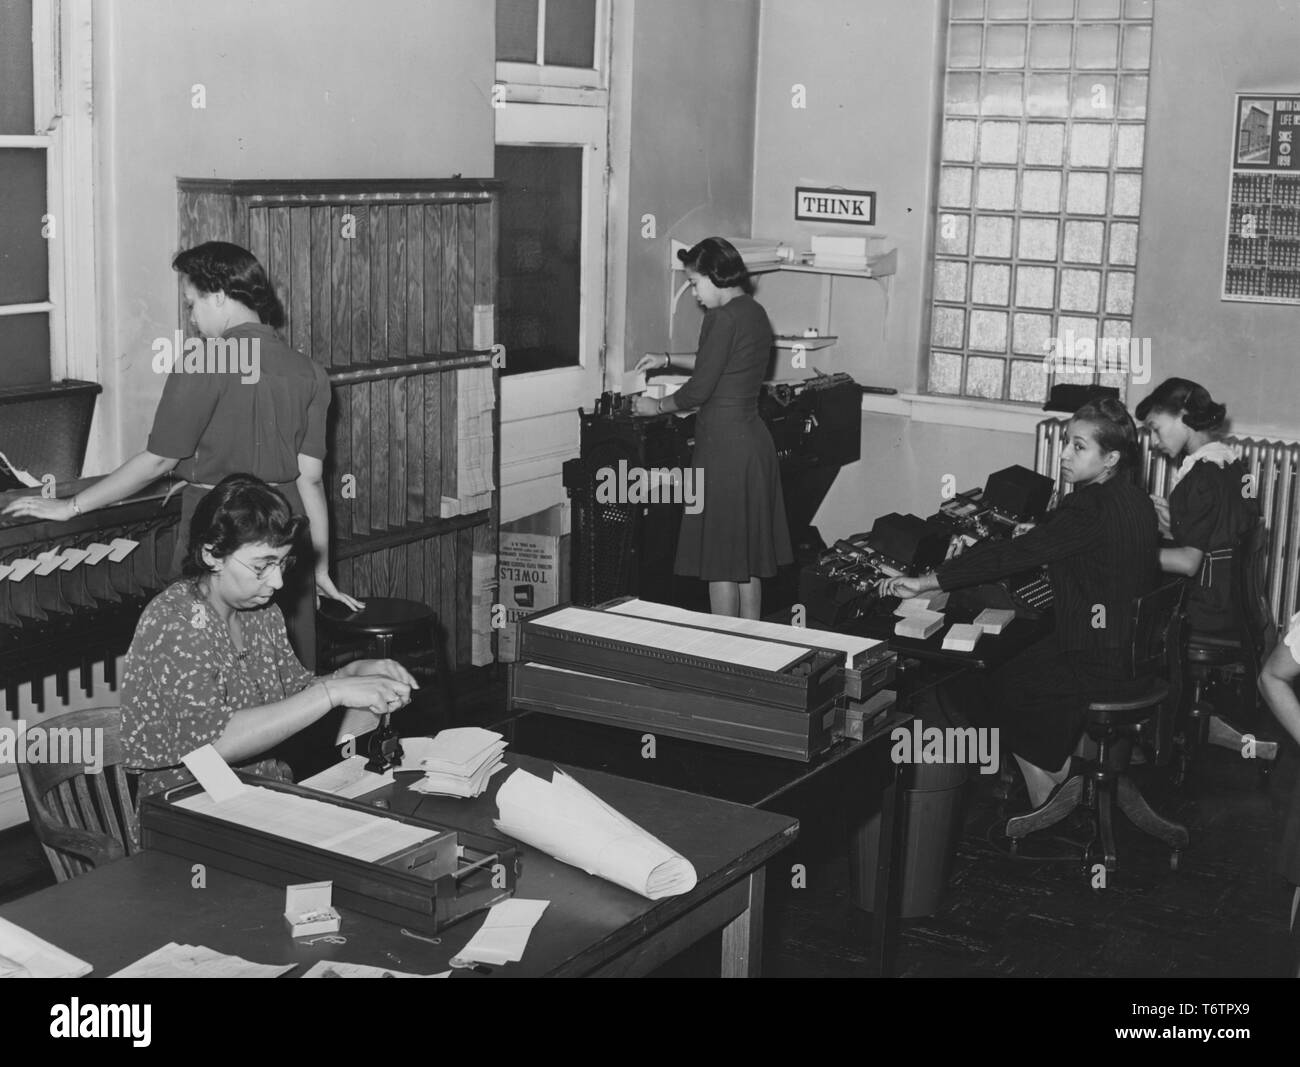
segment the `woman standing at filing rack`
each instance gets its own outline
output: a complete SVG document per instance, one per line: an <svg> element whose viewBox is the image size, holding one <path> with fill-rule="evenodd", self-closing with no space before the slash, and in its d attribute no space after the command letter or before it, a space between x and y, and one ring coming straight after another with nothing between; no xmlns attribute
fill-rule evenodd
<svg viewBox="0 0 1300 1067"><path fill-rule="evenodd" d="M1187 623L1192 631L1220 634L1237 630L1240 625L1234 605L1232 553L1241 536L1258 522L1258 507L1245 470L1235 452L1219 439L1226 417L1226 406L1215 402L1204 387L1187 379L1171 378L1161 384L1137 406L1137 417L1149 428L1156 446L1174 461L1182 459L1167 502L1155 501L1162 518L1162 532L1167 532L1175 546L1160 549L1161 570L1194 579L1187 598Z"/></svg>
<svg viewBox="0 0 1300 1067"><path fill-rule="evenodd" d="M179 352L164 385L146 448L90 487L67 499L18 498L5 512L61 521L124 499L174 469L188 484L183 491L181 525L172 571L180 573L185 532L203 494L230 473L249 472L283 492L294 512L308 519L314 567L287 577L282 603L298 655L309 667L315 663L315 601L306 575L315 572L315 594L342 601L356 611L364 605L337 590L328 572L328 515L322 479L330 385L324 369L283 342L276 331L284 322L284 311L259 261L243 247L214 240L179 253L171 266L182 275L185 304L193 325L205 339L220 339L229 369L215 371L205 358L203 371L187 370ZM204 355L215 350L207 341Z"/></svg>
<svg viewBox="0 0 1300 1067"><path fill-rule="evenodd" d="M696 298L705 311L696 355L677 358L693 375L674 395L657 400L643 396L637 398L637 415L651 415L698 408L692 462L703 507L696 514L683 514L674 571L708 581L711 611L716 614L758 619L761 613L763 578L775 577L778 567L793 562L777 458L771 435L758 414L758 395L769 364L774 335L765 310L753 298L753 285L739 252L723 238L711 237L678 253ZM671 357L653 353L637 361L636 371L667 368Z"/></svg>
<svg viewBox="0 0 1300 1067"><path fill-rule="evenodd" d="M1044 522L1015 539L979 545L923 577L886 579L880 585L882 595L909 597L942 588L948 590L991 581L1046 564L1054 598L1055 632L987 677L984 705L970 708L970 718L982 726L1000 727L1002 744L1017 756L1034 808L1042 804L1067 775L1071 755L1080 739L1087 700L1103 696L1119 699L1146 686L1146 680L1129 681L1125 668L1125 650L1132 641L1132 600L1155 589L1159 578L1157 521L1151 499L1133 483L1129 473L1138 456L1136 428L1125 407L1116 400L1107 399L1087 402L1071 419L1061 463L1063 478L1075 488Z"/></svg>

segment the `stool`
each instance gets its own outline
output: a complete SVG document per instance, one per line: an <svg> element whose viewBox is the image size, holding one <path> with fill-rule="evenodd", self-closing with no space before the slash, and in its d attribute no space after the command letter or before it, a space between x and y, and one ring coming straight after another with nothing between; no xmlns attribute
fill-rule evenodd
<svg viewBox="0 0 1300 1067"><path fill-rule="evenodd" d="M318 609L323 631L339 644L362 643L372 658L392 658L393 640L419 634L426 634L434 663L433 671L444 686L447 681L437 614L424 603L400 598L371 597L366 599L364 609L355 613L339 601L325 600ZM389 715L383 715L369 743L370 760L366 769L382 771L401 762L403 754Z"/></svg>

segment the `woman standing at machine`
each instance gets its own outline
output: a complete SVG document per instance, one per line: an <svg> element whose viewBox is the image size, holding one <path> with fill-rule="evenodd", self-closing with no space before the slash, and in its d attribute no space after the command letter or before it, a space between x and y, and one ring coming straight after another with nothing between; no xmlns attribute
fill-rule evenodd
<svg viewBox="0 0 1300 1067"><path fill-rule="evenodd" d="M674 571L708 581L712 613L756 619L761 615L762 579L776 576L778 567L793 562L776 451L769 431L758 414L758 396L769 362L774 335L764 308L753 299L753 285L740 254L728 241L714 236L678 253L698 303L705 309L696 356L677 357L693 375L674 395L657 400L642 396L637 399L637 415L651 415L698 408L692 464L697 472L703 505L697 514L683 514ZM671 359L666 354L645 355L635 366L638 371L667 368Z"/></svg>
<svg viewBox="0 0 1300 1067"><path fill-rule="evenodd" d="M1101 695L1120 699L1146 683L1127 679L1124 650L1132 640L1131 606L1134 598L1155 590L1159 574L1157 522L1152 502L1128 475L1137 458L1137 430L1125 407L1114 399L1087 402L1071 419L1061 463L1063 476L1075 489L1041 524L1016 539L981 544L923 577L886 579L880 583L881 594L908 597L939 589L949 590L990 581L1047 564L1054 599L1055 631L988 676L984 707L971 710L980 725L997 726L1022 769L1032 805L1038 808L1067 774L1070 757L1081 735L1087 700Z"/></svg>
<svg viewBox="0 0 1300 1067"><path fill-rule="evenodd" d="M185 370L179 353L164 385L146 447L108 475L70 498L46 499L30 494L12 502L4 512L60 522L122 500L174 469L186 482L173 572L180 573L186 531L203 495L230 473L249 472L282 492L295 514L308 519L316 595L339 600L358 611L364 605L336 589L328 571L328 514L322 478L330 388L325 370L281 340L276 330L284 323L284 311L259 261L243 247L214 240L179 253L171 265L182 275L184 299L191 322L203 338L240 346L254 356L250 363L237 358L238 371ZM309 667L315 664L315 601L305 567L304 574L289 576L282 603L298 655Z"/></svg>
<svg viewBox="0 0 1300 1067"><path fill-rule="evenodd" d="M1167 502L1156 500L1156 506L1174 546L1160 549L1161 570L1194 579L1187 595L1187 619L1191 631L1216 634L1235 631L1240 625L1234 606L1231 563L1233 550L1243 534L1258 522L1258 510L1245 470L1235 452L1220 440L1227 407L1215 402L1204 387L1187 379L1171 378L1160 384L1136 409L1138 419L1147 426L1157 447L1172 460L1181 461Z"/></svg>

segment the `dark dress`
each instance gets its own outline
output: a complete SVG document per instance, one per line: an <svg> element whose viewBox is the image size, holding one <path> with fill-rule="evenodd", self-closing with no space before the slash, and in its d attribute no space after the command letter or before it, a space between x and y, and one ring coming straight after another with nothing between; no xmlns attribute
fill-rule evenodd
<svg viewBox="0 0 1300 1067"><path fill-rule="evenodd" d="M766 312L751 296L741 295L704 313L695 372L674 396L678 409L698 408L692 466L702 473L700 512L683 514L674 572L707 580L746 583L753 577L773 577L779 566L793 562L776 452L770 433L758 414L758 394L769 363L773 334Z"/></svg>
<svg viewBox="0 0 1300 1067"><path fill-rule="evenodd" d="M983 701L968 709L968 719L1002 730L1002 745L1037 766L1052 771L1062 766L1078 742L1088 701L1105 696L1123 697L1136 694L1146 682L1127 678L1126 661L1131 639L1133 599L1157 588L1159 578L1157 519L1148 495L1123 476L1077 489L1035 529L1014 540L983 544L938 568L937 576L944 591L985 582L1046 564L1054 600L1055 632L983 679Z"/></svg>
<svg viewBox="0 0 1300 1067"><path fill-rule="evenodd" d="M1238 539L1259 519L1256 499L1245 494L1247 474L1240 461L1235 460L1220 467L1209 459L1196 462L1170 493L1169 502L1171 537L1178 546L1196 548L1205 553L1199 574L1190 579L1187 602L1188 624L1191 630L1219 634L1235 631L1240 625L1234 603L1231 556Z"/></svg>
<svg viewBox="0 0 1300 1067"><path fill-rule="evenodd" d="M183 490L180 533L172 577L179 576L191 517L208 488L232 473L252 474L272 485L286 497L295 515L305 514L297 486L299 454L323 460L326 452L326 418L331 396L328 376L322 367L284 343L271 325L242 323L223 333L222 341L257 342L256 374L247 381L237 372L202 373L174 372L168 375L146 447L153 455L180 459L175 471L190 484ZM315 626L314 567L310 539L306 534L294 550L299 562L276 598L284 612L295 651L306 665L315 667Z"/></svg>

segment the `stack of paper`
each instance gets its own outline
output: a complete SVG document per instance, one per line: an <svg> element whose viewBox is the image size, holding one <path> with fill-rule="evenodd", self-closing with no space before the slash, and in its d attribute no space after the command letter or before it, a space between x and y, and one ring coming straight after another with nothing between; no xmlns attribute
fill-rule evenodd
<svg viewBox="0 0 1300 1067"><path fill-rule="evenodd" d="M980 626L973 624L953 624L944 637L942 646L944 650L968 652L973 651L977 642L983 631Z"/></svg>
<svg viewBox="0 0 1300 1067"><path fill-rule="evenodd" d="M416 747L420 767L425 773L425 777L410 787L416 792L475 798L484 791L491 776L503 768L502 754L507 746L501 735L475 726L443 730L430 741ZM406 751L409 743L405 741L403 769L410 769L411 754Z"/></svg>
<svg viewBox="0 0 1300 1067"><path fill-rule="evenodd" d="M490 507L490 493L494 489L493 414L495 404L491 367L478 367L457 371L457 494L461 513L468 514Z"/></svg>
<svg viewBox="0 0 1300 1067"><path fill-rule="evenodd" d="M924 612L942 612L946 606L949 598L949 592L931 592L901 600L893 614L900 616L914 615Z"/></svg>
<svg viewBox="0 0 1300 1067"><path fill-rule="evenodd" d="M493 606L496 601L497 579L497 560L494 554L483 552L474 552L472 562L471 659L473 666L482 666L493 662L492 639L492 616Z"/></svg>
<svg viewBox="0 0 1300 1067"><path fill-rule="evenodd" d="M93 966L7 920L0 919L0 977L64 978L81 977L91 972Z"/></svg>
<svg viewBox="0 0 1300 1067"><path fill-rule="evenodd" d="M115 978L274 978L292 970L298 964L272 965L256 964L236 956L224 954L201 946L182 945L173 942L165 945L111 976Z"/></svg>
<svg viewBox="0 0 1300 1067"><path fill-rule="evenodd" d="M483 925L452 960L453 964L476 962L499 965L521 960L532 929L540 919L550 901L513 898L497 904L491 908Z"/></svg>
<svg viewBox="0 0 1300 1067"><path fill-rule="evenodd" d="M498 791L499 818L494 822L499 830L572 865L654 900L691 891L696 883L696 872L691 863L557 769L551 783L523 770L516 770Z"/></svg>
<svg viewBox="0 0 1300 1067"><path fill-rule="evenodd" d="M366 770L367 757L355 755L299 783L305 787L349 799L358 797L393 783L393 771L380 774Z"/></svg>
<svg viewBox="0 0 1300 1067"><path fill-rule="evenodd" d="M895 626L895 635L923 640L929 637L943 627L944 617L942 613L924 610L901 617Z"/></svg>
<svg viewBox="0 0 1300 1067"><path fill-rule="evenodd" d="M974 619L974 624L980 627L985 632L996 635L1001 634L1006 627L1015 619L1015 610L1007 609L997 609L989 608L981 611Z"/></svg>

